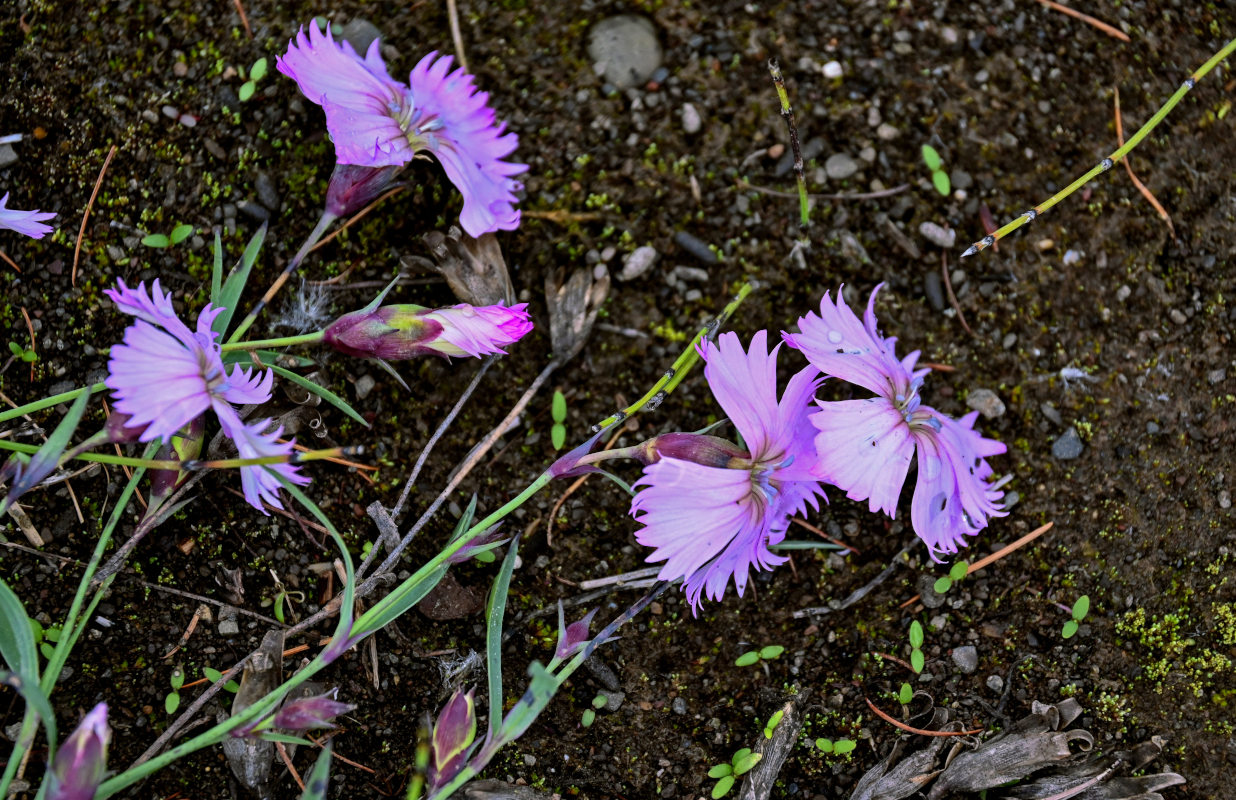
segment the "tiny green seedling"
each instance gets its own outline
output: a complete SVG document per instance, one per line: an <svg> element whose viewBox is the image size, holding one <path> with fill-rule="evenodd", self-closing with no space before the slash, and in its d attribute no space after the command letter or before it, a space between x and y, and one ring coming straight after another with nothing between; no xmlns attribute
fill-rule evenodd
<svg viewBox="0 0 1236 800"><path fill-rule="evenodd" d="M267 598L262 601L262 607L273 605L273 612L276 619L282 624L286 624L284 607L286 603L287 611L292 615L294 623L299 620L298 616L295 611L294 602L304 603L306 598L302 591L287 589L274 570L270 570L275 589L273 598Z"/></svg>
<svg viewBox="0 0 1236 800"><path fill-rule="evenodd" d="M37 360L37 354L33 348L29 349L24 348L19 344L15 342L9 342L8 346L14 358L27 363L31 363Z"/></svg>
<svg viewBox="0 0 1236 800"><path fill-rule="evenodd" d="M1065 623L1063 627L1062 634L1063 638L1068 639L1075 635L1078 632L1080 623L1088 615L1090 603L1088 595L1082 595L1075 603L1071 610L1072 619Z"/></svg>
<svg viewBox="0 0 1236 800"><path fill-rule="evenodd" d="M185 679L184 670L178 666L173 669L169 680L172 690L165 698L165 707L166 713L170 715L175 713L179 706L181 701L179 691L183 686Z"/></svg>
<svg viewBox="0 0 1236 800"><path fill-rule="evenodd" d="M951 183L947 173L943 170L941 155L930 145L924 144L921 149L923 161L931 172L933 186L942 196L948 196L951 190Z"/></svg>
<svg viewBox="0 0 1236 800"><path fill-rule="evenodd" d="M551 429L551 443L556 451L561 450L565 443L566 435L566 429L564 424L567 414L566 399L562 392L555 389L552 400L552 413L553 425Z"/></svg>
<svg viewBox="0 0 1236 800"><path fill-rule="evenodd" d="M591 708L585 710L582 715L581 720L581 725L585 728L590 727L596 719L596 711L604 707L608 701L607 697L603 694L598 694L591 702Z"/></svg>
<svg viewBox="0 0 1236 800"><path fill-rule="evenodd" d="M956 583L963 579L968 574L968 562L963 560L954 563L950 569L949 574L936 580L933 587L934 591L938 594L944 594Z"/></svg>
<svg viewBox="0 0 1236 800"><path fill-rule="evenodd" d="M825 738L820 738L815 740L815 746L824 753L838 756L845 755L853 751L857 745L856 741L849 739L840 739L835 741Z"/></svg>
<svg viewBox="0 0 1236 800"><path fill-rule="evenodd" d="M161 249L176 245L185 240L195 232L194 226L187 224L180 224L173 228L170 234L149 234L141 240L141 244L154 248Z"/></svg>
<svg viewBox="0 0 1236 800"><path fill-rule="evenodd" d="M921 624L916 620L911 623L909 631L909 640L912 649L910 659L911 666L915 673L921 673L925 665L925 658L921 649L924 642L924 632Z"/></svg>
<svg viewBox="0 0 1236 800"><path fill-rule="evenodd" d="M717 783L714 787L710 795L713 800L723 797L731 790L737 778L743 775L756 765L764 757L759 753L753 753L750 748L743 748L734 753L730 763L716 765L709 770L708 777L717 779Z"/></svg>
<svg viewBox="0 0 1236 800"><path fill-rule="evenodd" d="M268 66L267 59L263 57L257 60L252 66L249 71L247 80L243 83L238 92L238 99L242 102L246 102L251 99L255 92L257 87L257 83L266 75ZM242 77L244 77L243 69L241 71Z"/></svg>
<svg viewBox="0 0 1236 800"><path fill-rule="evenodd" d="M738 657L735 662L735 666L744 667L777 659L785 650L784 646L774 645L769 645L756 650L749 651Z"/></svg>
<svg viewBox="0 0 1236 800"><path fill-rule="evenodd" d="M202 675L212 684L223 678L223 673L210 667L202 667ZM224 685L224 690L234 694L239 691L239 684L234 680L229 680Z"/></svg>
<svg viewBox="0 0 1236 800"><path fill-rule="evenodd" d="M909 705L913 698L913 690L909 683L902 683L896 696L899 703L903 705Z"/></svg>
<svg viewBox="0 0 1236 800"><path fill-rule="evenodd" d="M766 739L771 739L774 732L784 716L784 710L778 710L770 717L764 728L763 734Z"/></svg>

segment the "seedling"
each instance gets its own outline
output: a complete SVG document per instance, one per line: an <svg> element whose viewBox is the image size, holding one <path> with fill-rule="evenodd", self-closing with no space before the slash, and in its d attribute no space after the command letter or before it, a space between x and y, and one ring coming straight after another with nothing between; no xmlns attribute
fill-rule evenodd
<svg viewBox="0 0 1236 800"><path fill-rule="evenodd" d="M551 442L556 452L561 450L565 444L566 434L565 422L567 414L567 409L565 397L561 391L556 389L553 394L552 405L552 413L553 425L551 429Z"/></svg>
<svg viewBox="0 0 1236 800"><path fill-rule="evenodd" d="M170 715L175 713L180 704L181 698L179 692L184 683L185 678L183 669L178 666L171 671L170 682L172 689L165 698L165 707L166 713Z"/></svg>
<svg viewBox="0 0 1236 800"><path fill-rule="evenodd" d="M825 738L820 738L815 741L815 746L824 753L838 756L847 754L853 751L857 745L856 741L849 739L840 739L835 741Z"/></svg>
<svg viewBox="0 0 1236 800"><path fill-rule="evenodd" d="M1068 639L1075 635L1078 631L1080 622L1084 620L1088 613L1090 604L1088 595L1081 595L1071 609L1071 614L1072 618L1064 624L1062 632L1063 638Z"/></svg>
<svg viewBox="0 0 1236 800"><path fill-rule="evenodd" d="M50 661L55 649L55 644L59 642L61 634L61 626L55 625L44 627L36 619L29 618L34 640L44 658Z"/></svg>
<svg viewBox="0 0 1236 800"><path fill-rule="evenodd" d="M34 349L26 349L16 342L9 342L8 346L14 358L19 359L24 362L31 363L37 360L37 355Z"/></svg>
<svg viewBox="0 0 1236 800"><path fill-rule="evenodd" d="M150 234L144 237L141 241L142 244L150 247L162 249L178 244L186 239L195 232L194 226L187 224L179 224L168 235L160 234Z"/></svg>
<svg viewBox="0 0 1236 800"><path fill-rule="evenodd" d="M944 196L948 196L951 190L951 183L947 173L942 169L942 160L938 152L931 145L924 144L921 149L923 161L931 172L932 182L937 191Z"/></svg>
<svg viewBox="0 0 1236 800"><path fill-rule="evenodd" d="M584 711L581 718L581 724L585 729L591 726L595 720L596 716L596 711L602 708L607 704L608 700L606 696L602 694L597 694L590 703L592 707Z"/></svg>
<svg viewBox="0 0 1236 800"><path fill-rule="evenodd" d="M924 642L924 633L921 624L916 620L911 623L909 631L909 639L912 649L910 659L911 666L915 673L921 673L925 665L925 658L921 648Z"/></svg>
<svg viewBox="0 0 1236 800"><path fill-rule="evenodd" d="M783 718L784 712L783 710L778 710L770 717L764 728L764 736L767 740L772 738L773 733Z"/></svg>
<svg viewBox="0 0 1236 800"><path fill-rule="evenodd" d="M238 97L241 102L245 102L252 98L256 90L256 84L264 77L267 72L267 59L263 57L257 60L249 70L248 79L243 83L238 92ZM242 68L241 73L242 78L245 76Z"/></svg>
<svg viewBox="0 0 1236 800"><path fill-rule="evenodd" d="M898 701L903 705L907 705L913 700L913 690L909 683L902 683L896 696Z"/></svg>
<svg viewBox="0 0 1236 800"><path fill-rule="evenodd" d="M270 570L275 589L273 599L267 598L262 600L261 607L267 607L273 603L273 612L276 619L281 623L286 624L284 607L285 602L294 622L299 620L295 611L294 602L305 602L305 596L303 592L296 590L288 590L274 571Z"/></svg>
<svg viewBox="0 0 1236 800"><path fill-rule="evenodd" d="M741 667L751 666L762 661L766 662L777 659L784 652L785 647L777 645L769 645L756 650L749 651L736 658L735 665Z"/></svg>
<svg viewBox="0 0 1236 800"><path fill-rule="evenodd" d="M961 580L967 575L969 563L963 560L955 563L951 567L948 575L938 578L933 587L936 594L943 594L947 592L953 584Z"/></svg>
<svg viewBox="0 0 1236 800"><path fill-rule="evenodd" d="M718 779L711 793L713 800L723 797L728 793L733 786L737 778L749 771L762 759L762 754L752 752L751 748L743 748L734 753L730 763L716 765L709 770L708 777Z"/></svg>
<svg viewBox="0 0 1236 800"><path fill-rule="evenodd" d="M223 673L210 667L202 667L202 675L212 684L216 682L223 677ZM239 684L234 680L229 680L224 685L224 690L234 694L239 691Z"/></svg>

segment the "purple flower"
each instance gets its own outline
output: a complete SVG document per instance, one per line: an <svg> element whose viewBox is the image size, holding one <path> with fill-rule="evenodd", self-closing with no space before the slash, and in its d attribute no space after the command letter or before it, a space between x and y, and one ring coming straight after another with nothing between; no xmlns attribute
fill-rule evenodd
<svg viewBox="0 0 1236 800"><path fill-rule="evenodd" d="M579 620L568 625L565 622L564 609L560 600L558 605L559 627L558 640L555 651L555 659L566 659L578 652L590 640L589 629L592 620L599 609L594 609Z"/></svg>
<svg viewBox="0 0 1236 800"><path fill-rule="evenodd" d="M684 433L668 441L635 485L644 487L633 500L631 513L644 527L635 534L642 545L656 548L647 561L666 561L658 576L661 580L684 579L683 589L696 610L702 593L715 600L721 599L732 575L739 596L744 592L750 567L767 570L787 560L767 548L783 540L790 515L818 507L819 481L812 475L814 430L809 421L810 402L817 384L815 368L807 368L792 376L780 401L777 397L776 360L778 346L769 354L765 330L754 335L749 353L744 351L735 333L724 333L718 345L706 344L701 347L709 387L745 441L747 451L719 446L713 437L702 437L698 447L690 445Z"/></svg>
<svg viewBox="0 0 1236 800"><path fill-rule="evenodd" d="M440 788L454 778L466 763L467 750L475 739L477 725L473 695L473 691L464 692L457 690L440 712L434 726L431 739L432 749L432 759L430 771L430 783L432 788Z"/></svg>
<svg viewBox="0 0 1236 800"><path fill-rule="evenodd" d="M327 327L324 333L324 341L347 355L395 360L407 359L421 355L468 356L476 357L505 352L501 348L520 339L532 329L533 325L525 309L527 304L480 306L461 304L443 309L429 309L413 305L391 305L374 308L372 303L368 308L344 315Z"/></svg>
<svg viewBox="0 0 1236 800"><path fill-rule="evenodd" d="M285 703L273 716L273 728L298 732L316 728L335 728L334 717L353 711L357 707L337 700L337 689L333 689L324 694L310 697L302 697Z"/></svg>
<svg viewBox="0 0 1236 800"><path fill-rule="evenodd" d="M244 424L232 404L261 404L270 399L274 373L259 375L236 364L229 374L223 363L217 334L210 327L222 309L207 305L198 318L196 331L191 331L175 314L169 293L163 293L156 278L149 294L143 282L135 290L118 281L119 288L105 291L121 310L138 318L125 332L124 343L111 348L107 386L113 390L117 412L130 415L128 426L145 428L138 439L146 442L160 437L166 442L209 408L214 410L226 435L235 442L243 459L292 453L292 445L275 441L282 430L263 434L268 421ZM303 485L309 481L290 463L240 467L246 500L264 513L262 498L277 508L283 508L276 495L281 484L268 470L274 470L291 482Z"/></svg>
<svg viewBox="0 0 1236 800"><path fill-rule="evenodd" d="M47 800L92 800L106 773L107 748L111 737L111 731L107 724L107 703L99 703L88 713L70 736L59 748L49 770Z"/></svg>
<svg viewBox="0 0 1236 800"><path fill-rule="evenodd" d="M845 303L839 290L835 302L826 292L819 316L811 313L797 321L801 334L783 334L787 344L802 350L812 364L823 372L875 392L874 398L819 403L820 410L810 418L819 432L815 442L819 455L816 477L845 491L852 500L868 499L870 511L882 510L892 518L914 452L918 455L918 475L911 508L913 529L928 545L933 559L958 550L966 535L976 535L992 517L1005 515L998 501L1004 495L986 482L993 471L984 458L1006 452L1005 446L973 431L977 411L956 421L921 403L919 391L929 368L915 370L918 350L899 360L895 354L895 338L883 338L878 331L873 307L882 283L871 294L863 323Z"/></svg>
<svg viewBox="0 0 1236 800"><path fill-rule="evenodd" d="M6 192L0 200L0 228L6 228L39 240L54 229L48 225L42 223L57 216L55 212L25 211L5 208L10 194Z"/></svg>
<svg viewBox="0 0 1236 800"><path fill-rule="evenodd" d="M512 177L526 171L527 165L501 160L516 148L519 138L495 120L495 112L488 105L488 94L476 90L472 76L459 69L450 72L452 57L429 53L414 67L407 86L390 77L380 53L380 42L375 39L362 59L347 42L336 42L328 29L324 34L317 24L311 24L307 36L303 27L277 62L279 71L296 81L303 94L323 107L329 132L335 142L337 163L372 167L403 166L421 152L433 153L464 198L461 225L473 237L501 229L517 229L520 218L514 193L523 187Z"/></svg>

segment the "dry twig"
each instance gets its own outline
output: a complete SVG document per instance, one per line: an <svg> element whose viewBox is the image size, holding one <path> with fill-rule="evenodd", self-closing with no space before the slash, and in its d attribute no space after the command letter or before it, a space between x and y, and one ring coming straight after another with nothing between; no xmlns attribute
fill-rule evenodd
<svg viewBox="0 0 1236 800"><path fill-rule="evenodd" d="M1150 190L1140 180L1132 170L1129 158L1124 158L1122 162L1133 184L1154 208L1167 225L1173 242L1177 238L1173 223L1167 212ZM1118 87L1114 87L1114 115L1116 132L1119 146L1123 147L1125 142L1123 128Z"/></svg>
<svg viewBox="0 0 1236 800"><path fill-rule="evenodd" d="M961 731L931 731L912 727L896 719L879 708L868 698L864 698L867 704L876 715L887 722L904 731L918 735L933 737L950 737L972 735L983 733L985 729L977 729Z"/></svg>
<svg viewBox="0 0 1236 800"><path fill-rule="evenodd" d="M71 285L75 286L77 271L82 243L90 213L109 165L117 150L117 145L112 145L100 171L85 210L75 246L74 257L71 273Z"/></svg>
<svg viewBox="0 0 1236 800"><path fill-rule="evenodd" d="M1130 42L1130 37L1118 29L1094 17L1085 14L1051 0L1037 0L1044 6L1072 17L1090 25L1112 37L1125 42Z"/></svg>

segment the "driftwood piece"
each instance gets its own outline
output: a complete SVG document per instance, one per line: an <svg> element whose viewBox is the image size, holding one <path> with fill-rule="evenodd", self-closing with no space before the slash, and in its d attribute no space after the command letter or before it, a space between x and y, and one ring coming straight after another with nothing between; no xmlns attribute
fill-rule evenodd
<svg viewBox="0 0 1236 800"><path fill-rule="evenodd" d="M738 793L738 800L768 800L775 782L787 758L794 749L803 724L802 705L810 694L810 690L804 689L781 708L783 716L769 738L761 740L755 751L761 754L762 758L747 774Z"/></svg>

